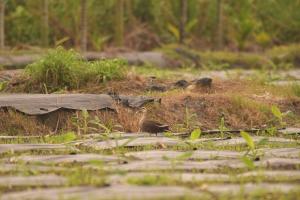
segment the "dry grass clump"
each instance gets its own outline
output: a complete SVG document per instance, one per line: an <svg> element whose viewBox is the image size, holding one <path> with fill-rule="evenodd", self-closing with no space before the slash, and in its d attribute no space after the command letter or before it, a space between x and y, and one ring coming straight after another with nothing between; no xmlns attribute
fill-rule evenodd
<svg viewBox="0 0 300 200"><path fill-rule="evenodd" d="M192 127L191 123L193 123L198 126L199 124L204 129L218 129L221 118L224 117L226 126L230 128L241 128L260 127L268 123L268 119L270 119L271 115L268 104L261 102L257 102L246 97L237 96L237 97L220 94L198 94L186 92L183 92L178 94L173 94L169 96L163 96L162 103L160 106L153 106L149 109L152 117L166 123L170 124L174 129L177 124L182 124L186 125L190 122L190 127ZM187 120L191 121L187 122Z"/></svg>
<svg viewBox="0 0 300 200"><path fill-rule="evenodd" d="M41 133L50 131L48 127L40 122L39 121L35 116L28 116L18 112L11 109L0 109L0 127L1 133L2 133L10 135L20 135L18 134L27 135L40 135Z"/></svg>
<svg viewBox="0 0 300 200"><path fill-rule="evenodd" d="M156 102L152 104L147 105L148 111L147 117L170 125L173 132L190 130L197 126L203 129L218 129L223 117L227 128L238 129L247 129L255 127L264 127L267 125L273 126L272 121L274 117L270 110L272 105L277 105L283 113L290 110L293 114L289 118L285 118L288 126L295 126L299 125L300 105L300 101L299 97L293 96L286 98L275 96L269 92L270 87L263 87L252 81L235 79L223 81L219 80L215 80L208 92L201 89L190 91L182 89L173 89L166 92L146 92L148 79L132 74L127 74L127 80L119 80L109 81L100 86L92 85L76 92L93 93L97 93L114 92L118 94L141 95L148 95L162 99L161 103ZM47 115L32 117L13 112L1 112L0 129L10 134L15 134L24 133L28 134L57 133L71 130L83 133L100 133L106 130L102 125L112 131L117 131L134 132L138 131L138 123L140 115L136 113L137 109L128 108L118 104L115 111L95 111L89 112L85 118L82 111L72 111L60 110ZM157 80L161 83L167 84L169 80ZM98 126L93 123L97 119Z"/></svg>
<svg viewBox="0 0 300 200"><path fill-rule="evenodd" d="M134 110L120 106L118 106L117 111L117 115L119 124L122 126L123 130L123 131L128 132L137 132L139 128L139 125L138 125L140 117L141 117L137 112L137 110Z"/></svg>
<svg viewBox="0 0 300 200"><path fill-rule="evenodd" d="M145 91L146 85L147 87L146 81L143 77L139 76L134 76L130 74L128 74L126 79L122 80L113 80L105 82L102 85L90 83L87 87L76 91L82 93L89 93L93 94L106 93L111 92L124 95L134 95L141 94Z"/></svg>

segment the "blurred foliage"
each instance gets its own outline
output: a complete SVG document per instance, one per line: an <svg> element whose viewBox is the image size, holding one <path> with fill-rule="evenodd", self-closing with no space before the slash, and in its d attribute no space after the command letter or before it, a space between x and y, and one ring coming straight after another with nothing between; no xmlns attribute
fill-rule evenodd
<svg viewBox="0 0 300 200"><path fill-rule="evenodd" d="M240 0L236 1L224 0L222 4L223 10L222 24L224 24L223 37L225 47L234 50L255 50L258 48L264 49L267 47L274 45L294 43L300 42L300 0ZM124 13L125 37L134 33L142 28L148 30L156 36L162 44L174 43L178 41L179 26L180 18L180 5L179 0L126 0L124 4ZM6 45L13 47L26 44L27 45L37 45L41 44L42 21L42 0L10 0L6 2L5 24L6 22ZM80 0L49 0L49 19L50 33L49 38L51 46L55 46L56 43L63 40L62 45L66 47L79 47L80 41ZM208 49L213 48L214 40L217 24L217 0L188 0L188 6L187 21L185 26L187 39L185 39L187 44L193 47ZM106 47L114 44L114 32L116 14L114 8L117 3L122 1L112 0L88 0L88 49L93 50L100 50ZM139 46L142 50L156 47L148 44L147 48ZM148 31L140 38L150 37ZM140 37L131 37L131 40L136 40Z"/></svg>

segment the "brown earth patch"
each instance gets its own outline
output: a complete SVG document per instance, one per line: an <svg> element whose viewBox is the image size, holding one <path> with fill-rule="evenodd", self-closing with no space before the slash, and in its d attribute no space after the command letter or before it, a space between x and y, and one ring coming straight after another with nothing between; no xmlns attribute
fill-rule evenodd
<svg viewBox="0 0 300 200"><path fill-rule="evenodd" d="M289 126L300 126L299 118L300 112L300 99L297 97L279 97L269 94L269 88L251 81L238 79L222 81L223 80L214 80L211 88L197 88L191 91L183 89L172 89L174 81L157 79L153 80L133 74L129 74L126 80L110 81L100 85L89 85L88 87L75 91L68 91L71 93L107 93L111 92L119 94L132 95L146 95L161 98L161 103L156 102L147 106L148 110L148 118L157 120L163 123L169 124L173 132L190 130L196 127L201 127L201 129L217 129L220 125L221 118L224 117L226 127L234 129L244 129L264 127L268 125L277 125L273 115L270 110L272 105L277 105L283 113L287 111L292 111L294 117L284 119ZM22 132L22 133L32 135L52 132L56 133L65 130L71 130L78 131L78 123L84 124L81 111L73 112L62 110L57 111L45 116L27 116L14 111L8 111L0 110L0 129L5 133L12 135ZM138 129L138 121L140 117L135 110L116 104L117 112L100 111L94 112L90 112L88 119L89 132L97 131L101 130L100 126L90 123L97 116L102 124L112 130L117 130L129 132L136 132ZM147 89L151 83L165 85L168 90L165 92L148 92ZM77 122L73 121L77 118Z"/></svg>

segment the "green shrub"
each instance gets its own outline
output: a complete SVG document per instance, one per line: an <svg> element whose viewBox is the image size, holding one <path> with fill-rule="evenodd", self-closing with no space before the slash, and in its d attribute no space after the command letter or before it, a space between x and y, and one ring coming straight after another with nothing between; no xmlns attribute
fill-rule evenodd
<svg viewBox="0 0 300 200"><path fill-rule="evenodd" d="M295 96L300 97L300 84L293 84L292 87L292 91Z"/></svg>
<svg viewBox="0 0 300 200"><path fill-rule="evenodd" d="M300 65L300 45L298 44L294 44L292 45L275 47L271 49L266 52L267 56L270 57L275 64L280 66L280 68L288 68L285 66L294 67L299 67Z"/></svg>
<svg viewBox="0 0 300 200"><path fill-rule="evenodd" d="M67 87L68 88L76 88L80 85L80 81L83 75L86 63L85 64L79 54L72 50L67 51L61 47L49 51L44 57L37 61L31 64L26 67L26 73L30 76L32 84L38 84L42 87L46 86L46 87L52 91L58 89Z"/></svg>
<svg viewBox="0 0 300 200"><path fill-rule="evenodd" d="M90 63L88 68L87 75L88 78L91 78L91 80L95 80L98 82L103 82L109 80L115 79L119 79L123 78L125 74L125 70L124 67L126 64L127 63L123 60L117 59L110 59L112 60L107 60L95 61Z"/></svg>
<svg viewBox="0 0 300 200"><path fill-rule="evenodd" d="M34 63L27 66L26 68L26 72L30 77L30 81L29 85L33 87L37 87L41 90L45 92L54 92L59 90L70 89L77 89L84 86L89 82L97 82L97 83L113 79L119 79L125 76L125 67L126 63L124 61L116 59L110 60L106 60L90 62L85 61L80 55L73 50L66 50L62 47L58 47L58 48L51 50L42 58Z"/></svg>

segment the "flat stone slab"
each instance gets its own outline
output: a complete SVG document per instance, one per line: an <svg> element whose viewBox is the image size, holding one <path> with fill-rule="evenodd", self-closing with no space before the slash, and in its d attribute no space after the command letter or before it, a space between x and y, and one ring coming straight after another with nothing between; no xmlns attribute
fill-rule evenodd
<svg viewBox="0 0 300 200"><path fill-rule="evenodd" d="M242 137L238 137L236 138L232 138L228 140L215 141L214 144L217 146L222 146L239 145L246 144L246 142ZM263 139L266 138L267 138L269 142L273 142L286 143L296 142L295 140L291 139L282 138L278 137L266 137L256 136L252 136L252 138L254 142L258 142Z"/></svg>
<svg viewBox="0 0 300 200"><path fill-rule="evenodd" d="M146 151L134 152L126 153L125 156L130 156L143 160L147 160L151 159L156 160L169 158L172 159L176 158L185 157L189 160L197 160L201 159L205 160L226 159L237 159L239 158L244 154L240 152L228 151L217 151L203 150L199 150L188 152L173 151L167 150L169 151L159 150L153 150L151 151ZM192 153L189 157L188 153Z"/></svg>
<svg viewBox="0 0 300 200"><path fill-rule="evenodd" d="M10 164L5 164L1 163L0 166L0 173L17 172L29 172L27 171L34 172L42 173L53 172L59 172L67 170L69 170L70 169L61 167L53 166L48 166L32 165L28 165Z"/></svg>
<svg viewBox="0 0 300 200"><path fill-rule="evenodd" d="M138 186L120 185L116 185L111 187L98 188L94 187L76 187L64 188L42 189L37 189L19 192L14 192L3 194L0 198L2 200L16 200L20 199L25 200L41 200L39 199L48 200L74 199L86 200L101 199L142 199L159 199L163 198L165 199L182 198L188 195L191 197L201 196L201 193L183 187L171 186Z"/></svg>
<svg viewBox="0 0 300 200"><path fill-rule="evenodd" d="M103 169L108 171L113 170L129 172L148 171L155 171L176 170L189 172L190 171L201 171L205 170L207 171L223 169L225 167L235 169L244 168L246 167L244 163L242 161L238 160L212 160L200 162L192 161L176 161L156 160L149 160L145 161L136 161L121 165L113 165L105 166ZM88 167L92 167L94 166L90 166Z"/></svg>
<svg viewBox="0 0 300 200"><path fill-rule="evenodd" d="M190 171L210 171L221 170L225 168L236 169L242 169L247 167L244 162L241 161L241 159L214 160L198 161L183 161L179 159L177 160L149 160L135 161L120 165L107 165L102 169L109 170L116 170L129 172L148 171L155 171L176 170L189 172ZM259 161L257 161L253 164L257 167L263 167L269 169L299 169L300 165L300 159L275 158L270 158Z"/></svg>
<svg viewBox="0 0 300 200"><path fill-rule="evenodd" d="M286 179L289 181L299 181L300 179L300 171L298 170L261 170L259 171L252 171L243 173L238 175L237 177L241 178L258 177L263 177L264 180L275 181L279 179Z"/></svg>
<svg viewBox="0 0 300 200"><path fill-rule="evenodd" d="M105 155L97 154L76 154L74 155L41 155L23 156L15 157L8 159L11 161L17 161L21 160L26 162L29 163L33 162L50 163L67 163L78 162L82 163L91 161L95 160L105 162L116 162L122 160L116 156Z"/></svg>
<svg viewBox="0 0 300 200"><path fill-rule="evenodd" d="M203 138L192 141L188 140L184 140L180 138L176 138L156 136L140 137L137 134L136 137L125 138L115 139L110 139L105 141L101 141L89 140L85 142L81 143L81 145L96 149L97 150L110 149L120 147L134 147L152 145L160 145L173 146L181 144L183 144L187 145L186 142L188 142L192 144L202 143L203 142L207 142L224 141L224 139L220 138Z"/></svg>
<svg viewBox="0 0 300 200"><path fill-rule="evenodd" d="M9 187L7 188L16 187L26 187L49 186L57 186L66 185L67 183L67 179L64 177L59 176L51 174L47 174L49 175L29 176L7 176L1 177L0 175L0 187Z"/></svg>
<svg viewBox="0 0 300 200"><path fill-rule="evenodd" d="M37 138L41 138L41 136L0 136L0 139L30 139Z"/></svg>
<svg viewBox="0 0 300 200"><path fill-rule="evenodd" d="M123 184L127 184L128 181L132 179L141 179L145 178L154 177L152 178L166 177L170 179L183 182L204 181L222 182L230 180L230 176L226 174L222 174L204 173L150 173L152 172L148 173L139 172L141 173L135 172L136 173L132 172L131 173L127 173L124 175L113 175L108 177L108 182L112 184L118 184L122 183Z"/></svg>
<svg viewBox="0 0 300 200"><path fill-rule="evenodd" d="M164 137L138 137L136 138L122 139L114 140L110 140L97 142L93 141L84 143L83 145L86 146L91 147L95 149L109 149L123 146L124 147L134 147L138 146L155 145L159 144L170 145L175 145L179 143L180 141L181 140L172 138Z"/></svg>
<svg viewBox="0 0 300 200"><path fill-rule="evenodd" d="M268 192L281 192L286 193L299 189L299 185L295 184L281 183L248 183L243 185L239 184L225 184L227 185L222 184L218 184L210 185L204 188L202 188L210 192L218 194L223 194L236 195L240 193L245 194L249 194L255 192L261 191Z"/></svg>
<svg viewBox="0 0 300 200"><path fill-rule="evenodd" d="M261 161L261 166L268 168L277 169L300 169L300 159L281 158L280 158L269 158Z"/></svg>
<svg viewBox="0 0 300 200"><path fill-rule="evenodd" d="M13 152L20 151L39 150L60 150L67 149L67 146L59 144L0 144L0 153L10 152L11 151Z"/></svg>
<svg viewBox="0 0 300 200"><path fill-rule="evenodd" d="M290 158L300 158L300 148L277 148L273 149L263 149L263 150L265 157L273 157Z"/></svg>
<svg viewBox="0 0 300 200"><path fill-rule="evenodd" d="M49 113L62 108L67 109L76 110L80 110L84 109L89 110L114 109L113 103L113 99L109 95L103 94L97 94L99 95L93 94L10 94L8 95L0 95L0 108L5 107L11 107L23 113L30 115L39 115Z"/></svg>
<svg viewBox="0 0 300 200"><path fill-rule="evenodd" d="M290 127L289 128L283 129L278 131L278 132L286 135L299 134L300 134L300 128Z"/></svg>
<svg viewBox="0 0 300 200"><path fill-rule="evenodd" d="M179 172L171 173L166 172L164 173L159 173L151 172L147 173L141 172L132 172L121 175L117 174L118 175L112 175L108 177L108 182L111 184L127 184L129 180L136 179L140 179L152 177L155 178L166 177L169 179L178 181L183 182L212 182L216 183L221 182L229 182L242 179L240 178L253 178L256 180L257 176L264 181L275 181L279 180L292 181L300 181L300 171L292 170L279 170L281 171L275 170L274 171L268 170L260 170L258 171L252 171L239 174L235 175L222 174L218 173L177 173Z"/></svg>

